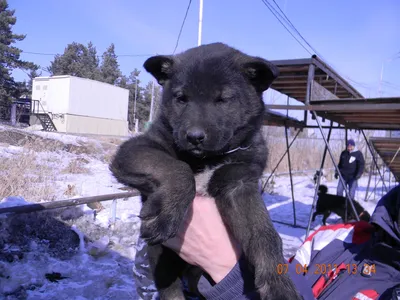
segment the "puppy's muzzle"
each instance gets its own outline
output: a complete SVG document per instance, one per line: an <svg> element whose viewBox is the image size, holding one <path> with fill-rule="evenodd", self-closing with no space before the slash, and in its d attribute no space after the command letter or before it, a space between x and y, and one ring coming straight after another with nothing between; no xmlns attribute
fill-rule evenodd
<svg viewBox="0 0 400 300"><path fill-rule="evenodd" d="M189 143L195 146L202 144L206 136L205 132L201 128L195 127L193 127L188 130L186 134L186 138Z"/></svg>

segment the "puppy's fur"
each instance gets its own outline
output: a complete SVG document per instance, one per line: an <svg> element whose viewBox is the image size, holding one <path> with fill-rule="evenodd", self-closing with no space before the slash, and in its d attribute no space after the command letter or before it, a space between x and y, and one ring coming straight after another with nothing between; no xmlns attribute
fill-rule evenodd
<svg viewBox="0 0 400 300"><path fill-rule="evenodd" d="M324 185L320 185L319 190L317 203L316 210L313 214L312 221L315 221L316 215L323 215L323 225L326 225L326 221L330 214L334 213L341 217L345 221L345 207L346 197L336 195L328 194L328 188ZM360 203L353 199L354 206L360 219L369 222L370 218L370 214L364 209ZM354 213L350 204L348 202L347 209L347 220L356 219Z"/></svg>
<svg viewBox="0 0 400 300"><path fill-rule="evenodd" d="M224 222L237 241L241 244L247 263L254 275L253 283L262 299L300 299L292 282L286 274L279 275L276 271L277 265L284 262L281 239L274 228L258 189L258 182L266 165L267 149L260 130L262 125L265 112L262 94L279 74L277 67L262 58L253 57L221 43L216 43L193 48L174 56L153 56L144 63L144 68L154 76L163 89L161 105L157 117L145 134L135 137L122 144L110 166L112 172L119 182L139 190L142 196L143 204L140 216L142 221L141 236L149 244L148 253L156 286L162 299L184 299L179 279L188 265L174 253L160 244L175 235L196 193L209 195L215 199Z"/></svg>

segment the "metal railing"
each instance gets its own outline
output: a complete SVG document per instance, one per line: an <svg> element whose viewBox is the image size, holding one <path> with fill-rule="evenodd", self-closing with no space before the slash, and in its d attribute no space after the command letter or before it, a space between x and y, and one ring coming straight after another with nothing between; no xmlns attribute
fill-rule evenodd
<svg viewBox="0 0 400 300"><path fill-rule="evenodd" d="M0 214L11 213L28 213L53 209L65 208L68 207L75 206L97 202L108 201L113 200L111 207L111 220L114 224L116 220L117 199L124 199L132 197L139 196L140 194L138 191L134 190L133 191L120 193L97 195L99 196L93 196L54 201L50 202L38 203L16 206L0 208Z"/></svg>

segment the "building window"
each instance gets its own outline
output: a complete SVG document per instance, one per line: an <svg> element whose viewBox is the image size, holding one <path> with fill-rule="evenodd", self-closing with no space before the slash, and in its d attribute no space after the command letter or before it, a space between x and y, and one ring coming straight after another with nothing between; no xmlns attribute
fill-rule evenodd
<svg viewBox="0 0 400 300"><path fill-rule="evenodd" d="M43 90L47 90L47 85L44 85L43 88Z"/></svg>
<svg viewBox="0 0 400 300"><path fill-rule="evenodd" d="M36 90L40 90L40 85L36 85Z"/></svg>

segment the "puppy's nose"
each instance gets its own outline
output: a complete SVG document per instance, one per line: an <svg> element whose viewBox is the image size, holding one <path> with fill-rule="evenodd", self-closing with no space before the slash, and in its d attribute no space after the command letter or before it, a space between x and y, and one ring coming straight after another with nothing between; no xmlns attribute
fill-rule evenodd
<svg viewBox="0 0 400 300"><path fill-rule="evenodd" d="M205 133L202 129L198 128L192 128L187 131L187 135L186 137L188 142L189 142L194 145L196 145L200 144L204 141L205 137Z"/></svg>

